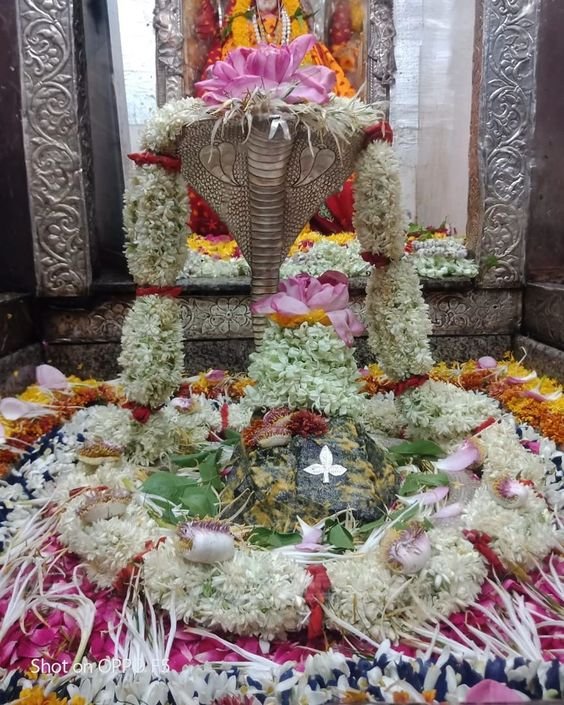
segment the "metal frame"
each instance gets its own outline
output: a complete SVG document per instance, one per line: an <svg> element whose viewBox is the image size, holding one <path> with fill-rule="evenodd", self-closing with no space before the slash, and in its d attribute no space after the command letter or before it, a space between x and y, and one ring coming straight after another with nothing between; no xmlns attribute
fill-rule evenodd
<svg viewBox="0 0 564 705"><path fill-rule="evenodd" d="M91 284L90 239L93 230L90 143L86 97L81 0L16 0L18 14L22 93L22 126L27 164L29 200L33 226L35 268L39 294L47 296L79 296L88 292ZM478 155L474 185L473 242L482 265L487 265L492 255L499 261L492 267L483 266L480 285L490 288L517 287L522 283L530 190L530 157L534 130L536 31L541 0L478 0L484 33L479 50L476 127ZM158 104L183 96L182 0L156 0L155 12L157 79ZM368 100L380 100L387 95L394 69L392 0L368 0Z"/></svg>
<svg viewBox="0 0 564 705"><path fill-rule="evenodd" d="M29 203L33 234L34 260L38 294L56 296L75 296L87 293L91 282L90 239L93 228L93 199L90 176L91 172L90 137L86 96L86 69L83 50L82 6L80 0L17 0L19 44L20 48L22 99L22 128L26 159Z"/></svg>

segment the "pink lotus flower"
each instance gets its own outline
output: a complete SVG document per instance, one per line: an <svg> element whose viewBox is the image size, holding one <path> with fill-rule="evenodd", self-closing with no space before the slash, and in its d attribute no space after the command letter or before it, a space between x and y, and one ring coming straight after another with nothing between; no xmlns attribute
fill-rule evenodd
<svg viewBox="0 0 564 705"><path fill-rule="evenodd" d="M323 310L333 325L340 338L349 346L354 343L354 336L359 335L364 331L364 326L354 313L348 307L349 303L348 278L340 272L328 271L316 279L305 273L280 282L277 293L261 299L252 305L252 313L263 314L281 314L287 316L301 316L306 315L316 310Z"/></svg>
<svg viewBox="0 0 564 705"><path fill-rule="evenodd" d="M230 99L243 99L256 91L289 103L308 102L323 104L329 100L329 95L335 85L336 77L333 71L323 66L314 66L300 67L306 55L316 43L316 38L312 34L300 36L287 46L278 46L262 44L255 48L240 47L231 52L224 61L217 61L209 70L209 78L195 84L205 103L213 105L221 104Z"/></svg>

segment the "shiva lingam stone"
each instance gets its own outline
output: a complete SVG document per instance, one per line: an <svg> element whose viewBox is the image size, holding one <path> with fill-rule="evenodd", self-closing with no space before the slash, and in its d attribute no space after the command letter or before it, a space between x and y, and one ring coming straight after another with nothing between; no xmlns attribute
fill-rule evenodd
<svg viewBox="0 0 564 705"><path fill-rule="evenodd" d="M295 122L291 116L282 117L273 115L268 117L253 116L251 127L227 123L217 130L216 119L205 119L185 126L178 147L184 178L215 210L229 228L251 268L251 298L253 302L277 290L280 267L297 236L329 195L338 191L352 172L356 158L364 144L365 136L361 129L347 142L339 142L329 133L320 135ZM253 314L255 344L259 345L265 326L265 316Z"/></svg>
<svg viewBox="0 0 564 705"><path fill-rule="evenodd" d="M323 435L316 437L293 436L286 445L248 449L241 448L233 463L233 469L228 478L222 499L233 513L243 510L236 520L268 527L281 532L293 530L297 516L311 524L342 510L351 509L360 522L373 521L383 516L394 501L399 484L399 477L385 450L374 442L355 421L347 417L328 419L328 429Z"/></svg>

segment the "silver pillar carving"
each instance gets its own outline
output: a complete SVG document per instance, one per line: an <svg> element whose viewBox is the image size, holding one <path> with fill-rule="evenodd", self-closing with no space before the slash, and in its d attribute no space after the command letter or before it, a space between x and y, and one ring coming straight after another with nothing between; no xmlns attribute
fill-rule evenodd
<svg viewBox="0 0 564 705"><path fill-rule="evenodd" d="M167 102L184 96L184 44L182 0L156 0L154 12L154 25L156 36L156 71L157 103L159 107Z"/></svg>
<svg viewBox="0 0 564 705"><path fill-rule="evenodd" d="M389 95L390 87L393 83L396 69L394 50L395 29L393 15L393 0L369 0L367 12L367 102L374 103L383 103L389 101Z"/></svg>
<svg viewBox="0 0 564 705"><path fill-rule="evenodd" d="M82 8L79 0L17 0L22 90L22 128L26 160L30 211L32 224L37 293L48 296L73 296L87 293L91 282L90 237L93 226L90 173L91 169L90 141L85 84L85 68L83 46Z"/></svg>
<svg viewBox="0 0 564 705"><path fill-rule="evenodd" d="M478 129L479 150L478 165L479 211L477 219L478 232L474 234L476 251L481 267L480 285L488 287L518 286L524 279L525 241L527 227L531 184L531 159L534 131L536 83L535 79L537 34L540 0L483 0L483 28Z"/></svg>

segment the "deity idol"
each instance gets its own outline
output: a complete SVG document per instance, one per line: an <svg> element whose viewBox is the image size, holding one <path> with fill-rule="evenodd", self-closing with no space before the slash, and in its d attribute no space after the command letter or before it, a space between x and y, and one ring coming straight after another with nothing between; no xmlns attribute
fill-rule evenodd
<svg viewBox="0 0 564 705"><path fill-rule="evenodd" d="M306 15L299 0L231 0L227 8L225 24L223 33L224 41L217 41L208 58L206 70L217 61L224 59L233 50L239 47L252 47L261 43L279 45L285 45L297 37L310 33ZM200 196L191 191L190 196L191 211L190 226L193 232L205 235L227 235L228 229ZM341 67L324 44L318 41L307 55L304 63L326 66L336 73L335 94L349 98L355 94L355 90L345 75Z"/></svg>

